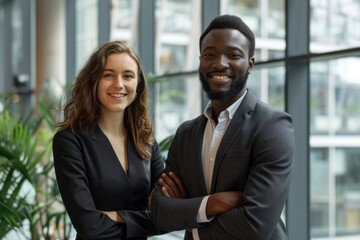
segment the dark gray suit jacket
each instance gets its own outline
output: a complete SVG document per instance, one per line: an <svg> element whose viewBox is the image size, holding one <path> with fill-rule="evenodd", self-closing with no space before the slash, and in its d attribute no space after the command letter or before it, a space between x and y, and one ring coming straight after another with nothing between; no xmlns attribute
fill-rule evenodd
<svg viewBox="0 0 360 240"><path fill-rule="evenodd" d="M152 205L151 209L154 220L159 228L172 231L181 229L198 228L200 239L209 240L213 239L280 240L287 239L285 227L280 218L284 205L287 199L294 158L294 140L291 116L284 112L275 110L258 100L249 90L243 101L237 110L226 131L219 147L215 162L211 188L211 193L226 191L243 191L243 205L218 216L209 223L198 224L196 219L202 198L207 195L202 168L202 161L201 156L203 136L207 118L203 115L184 123L179 127L169 150L166 167L166 172L173 171L182 179L189 195L189 199L176 199L163 197L157 185L152 198ZM184 239L192 239L192 235L187 232Z"/></svg>

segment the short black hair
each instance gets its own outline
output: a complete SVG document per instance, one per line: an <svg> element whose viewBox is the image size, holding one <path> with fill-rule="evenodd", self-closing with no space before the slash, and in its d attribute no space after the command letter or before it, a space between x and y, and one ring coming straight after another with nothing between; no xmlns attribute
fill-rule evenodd
<svg viewBox="0 0 360 240"><path fill-rule="evenodd" d="M241 18L237 16L233 15L225 14L227 15L222 15L215 17L201 35L200 37L199 44L199 48L201 52L201 50L202 42L205 37L211 30L216 29L221 29L228 28L235 29L241 32L247 39L249 43L249 56L252 57L254 56L255 48L255 38L254 34L247 24L243 22Z"/></svg>

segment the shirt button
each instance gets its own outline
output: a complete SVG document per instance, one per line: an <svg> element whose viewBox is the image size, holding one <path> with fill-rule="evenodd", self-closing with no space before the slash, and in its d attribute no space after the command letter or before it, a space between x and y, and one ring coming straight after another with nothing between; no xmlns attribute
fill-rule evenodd
<svg viewBox="0 0 360 240"><path fill-rule="evenodd" d="M214 157L210 157L210 161L213 162L214 162L215 158Z"/></svg>

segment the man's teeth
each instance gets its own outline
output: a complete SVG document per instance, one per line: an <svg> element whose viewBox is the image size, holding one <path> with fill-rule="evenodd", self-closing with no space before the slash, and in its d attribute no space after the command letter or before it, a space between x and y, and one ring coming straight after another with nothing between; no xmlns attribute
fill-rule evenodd
<svg viewBox="0 0 360 240"><path fill-rule="evenodd" d="M212 76L212 78L217 79L226 79L229 77L227 76L222 76L224 75L219 76L217 75L215 76L216 75Z"/></svg>

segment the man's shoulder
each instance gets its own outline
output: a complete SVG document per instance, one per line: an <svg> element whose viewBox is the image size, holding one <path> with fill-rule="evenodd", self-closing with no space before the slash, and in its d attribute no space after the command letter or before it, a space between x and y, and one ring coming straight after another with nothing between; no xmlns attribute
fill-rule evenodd
<svg viewBox="0 0 360 240"><path fill-rule="evenodd" d="M270 105L266 103L261 101L262 100L257 100L257 105L256 103L255 111L256 111L263 114L271 116L280 116L284 115L287 116L291 116L287 112L281 109Z"/></svg>
<svg viewBox="0 0 360 240"><path fill-rule="evenodd" d="M206 122L206 117L202 114L195 118L185 121L181 124L180 125L178 129L178 133L180 130L180 132L189 130L200 127L200 126L205 124Z"/></svg>

